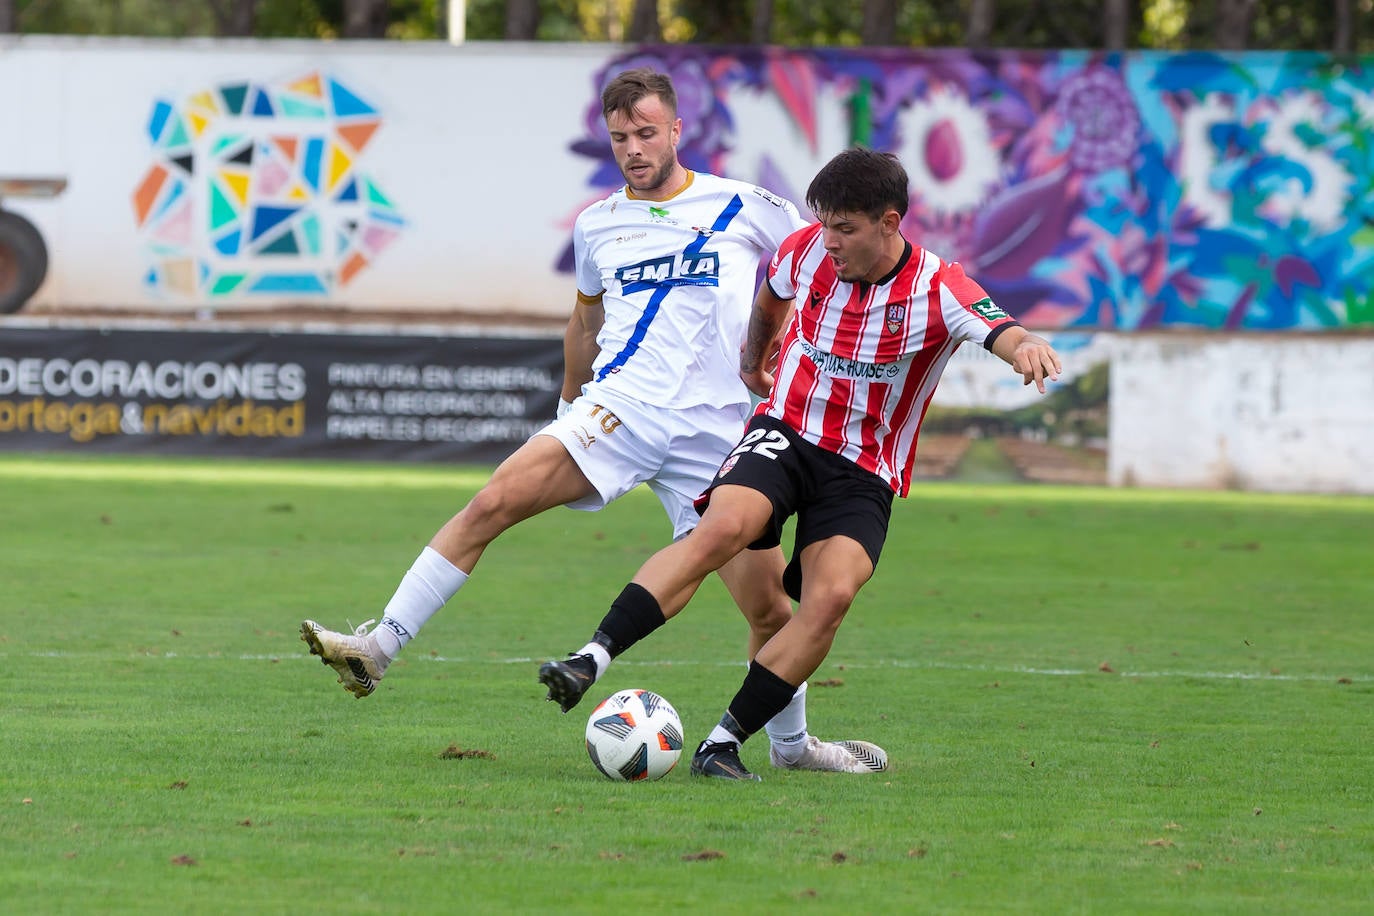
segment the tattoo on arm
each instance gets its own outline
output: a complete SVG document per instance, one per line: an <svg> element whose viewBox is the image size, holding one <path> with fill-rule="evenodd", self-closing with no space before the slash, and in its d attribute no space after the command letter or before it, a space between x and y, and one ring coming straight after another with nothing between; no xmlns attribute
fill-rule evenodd
<svg viewBox="0 0 1374 916"><path fill-rule="evenodd" d="M768 355L768 350L777 333L777 323L771 316L761 313L756 309L749 324L746 344L741 356L740 367L742 372L754 372L761 366Z"/></svg>

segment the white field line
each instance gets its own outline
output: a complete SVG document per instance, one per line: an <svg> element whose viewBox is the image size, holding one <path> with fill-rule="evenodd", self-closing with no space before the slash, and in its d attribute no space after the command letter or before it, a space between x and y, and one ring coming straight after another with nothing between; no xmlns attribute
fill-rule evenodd
<svg viewBox="0 0 1374 916"><path fill-rule="evenodd" d="M1049 677L1106 676L1118 678L1170 678L1230 681L1325 682L1340 680L1362 683L1374 682L1374 675L1348 674L1287 674L1267 672L1168 670L1118 670L1104 672L1096 668L1041 668L1013 665L1004 666L903 660L881 660L874 662L832 661L826 663L826 670L862 670L886 668L997 673ZM0 658L113 659L153 659L207 661L266 661L297 660L319 662L313 655L291 653L277 655L255 654L226 655L167 652L130 653L125 655L63 651L0 652ZM427 654L417 654L407 657L407 662L479 665L535 665L547 660L548 656L534 657L486 658L455 657ZM711 662L665 659L640 660L618 659L615 667L679 667L742 668L740 660Z"/></svg>

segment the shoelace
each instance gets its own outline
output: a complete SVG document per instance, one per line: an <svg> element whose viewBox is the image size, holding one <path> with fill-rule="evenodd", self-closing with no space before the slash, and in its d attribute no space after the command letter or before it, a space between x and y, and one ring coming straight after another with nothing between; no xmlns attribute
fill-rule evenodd
<svg viewBox="0 0 1374 916"><path fill-rule="evenodd" d="M375 618L366 621L362 624L354 628L350 620L346 620L348 627L353 628L355 636L361 638L367 636L368 628L376 622Z"/></svg>

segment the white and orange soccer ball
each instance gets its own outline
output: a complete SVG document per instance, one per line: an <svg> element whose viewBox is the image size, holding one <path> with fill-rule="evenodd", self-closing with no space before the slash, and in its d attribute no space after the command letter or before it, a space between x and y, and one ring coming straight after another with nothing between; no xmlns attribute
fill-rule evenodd
<svg viewBox="0 0 1374 916"><path fill-rule="evenodd" d="M593 763L602 774L614 781L655 780L667 774L678 762L683 746L683 729L679 715L671 704L658 694L642 689L627 689L616 692L599 704L590 715L585 732L587 751Z"/></svg>

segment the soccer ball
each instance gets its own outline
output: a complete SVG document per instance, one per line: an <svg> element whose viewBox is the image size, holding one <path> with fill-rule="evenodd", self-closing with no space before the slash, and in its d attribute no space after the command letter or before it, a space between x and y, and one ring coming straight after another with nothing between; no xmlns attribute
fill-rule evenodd
<svg viewBox="0 0 1374 916"><path fill-rule="evenodd" d="M626 689L617 692L601 702L590 715L585 732L587 751L593 763L602 774L614 781L655 780L667 774L677 763L683 748L683 730L677 711L664 698L648 690Z"/></svg>

